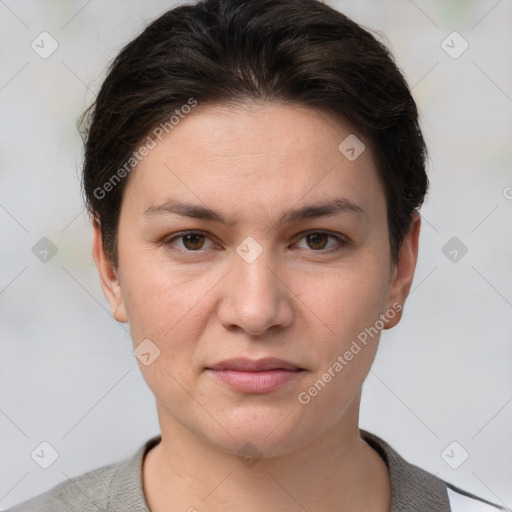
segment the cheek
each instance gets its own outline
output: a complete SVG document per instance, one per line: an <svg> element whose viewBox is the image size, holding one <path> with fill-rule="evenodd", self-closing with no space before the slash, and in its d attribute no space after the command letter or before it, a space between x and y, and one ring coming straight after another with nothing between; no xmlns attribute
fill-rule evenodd
<svg viewBox="0 0 512 512"><path fill-rule="evenodd" d="M146 366L139 361L139 367L145 381L159 402L173 404L177 407L186 407L187 397L182 387L192 390L195 382L195 376L191 371L191 363L204 327L202 320L207 299L204 295L208 283L203 279L192 279L188 276L166 269L141 265L138 269L133 266L124 282L123 292L134 348L144 340L148 339L155 344L159 352L158 357L150 364Z"/></svg>
<svg viewBox="0 0 512 512"><path fill-rule="evenodd" d="M136 345L146 338L153 340L164 350L167 343L179 344L178 334L185 324L191 329L196 325L194 321L194 307L199 303L201 296L201 285L200 280L186 279L168 267L164 268L134 257L133 264L126 260L128 270L123 275L122 291L124 303L130 326L133 342Z"/></svg>
<svg viewBox="0 0 512 512"><path fill-rule="evenodd" d="M342 270L318 280L311 282L303 281L300 288L305 291L300 295L301 300L308 306L317 317L319 322L335 341L333 348L340 349L357 337L359 333L374 325L385 307L388 290L387 275L376 261L365 265L355 266L348 266Z"/></svg>
<svg viewBox="0 0 512 512"><path fill-rule="evenodd" d="M315 313L329 329L322 329L324 335L316 338L315 349L318 366L301 388L296 398L300 408L304 407L310 417L323 418L325 426L334 425L339 421L346 409L359 391L370 369L376 354L380 332L378 321L380 316L384 312L386 292L386 282L381 273L377 271L372 272L368 265L363 272L352 268L350 272L340 274L317 289L317 293L310 295L311 302L314 306ZM305 303L307 299L303 296Z"/></svg>

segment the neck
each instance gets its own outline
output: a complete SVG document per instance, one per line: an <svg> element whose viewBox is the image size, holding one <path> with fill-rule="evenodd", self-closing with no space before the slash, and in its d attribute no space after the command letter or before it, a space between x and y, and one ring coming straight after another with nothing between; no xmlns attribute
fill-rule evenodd
<svg viewBox="0 0 512 512"><path fill-rule="evenodd" d="M357 400L343 414L341 420L323 434L321 439L317 439L288 454L277 457L241 460L237 455L226 452L191 432L172 418L166 417L159 409L159 416L162 429L162 441L145 456L143 471L143 484L147 502L152 512L174 510L199 511L206 510L214 512L242 508L246 512L266 510L307 510L311 512L319 512L335 510L352 510L380 512L388 512L390 501L390 484L387 466L380 457L359 435L358 422L359 404Z"/></svg>

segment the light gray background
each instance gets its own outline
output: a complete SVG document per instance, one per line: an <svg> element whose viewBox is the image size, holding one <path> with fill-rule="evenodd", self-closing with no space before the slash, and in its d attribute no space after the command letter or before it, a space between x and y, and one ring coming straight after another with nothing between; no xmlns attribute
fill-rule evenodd
<svg viewBox="0 0 512 512"><path fill-rule="evenodd" d="M77 118L98 90L108 61L149 21L175 4L168 1L72 1L0 0L0 221L1 229L0 310L1 314L0 401L0 508L7 508L73 476L132 454L146 439L159 432L153 398L142 378L132 352L129 329L115 321L103 296L91 254L91 229L82 208L78 178L83 147L75 127ZM429 169L431 191L422 212L424 218L416 276L401 324L383 336L376 361L365 385L360 425L384 438L408 460L457 485L512 508L512 199L511 145L512 123L512 0L450 1L355 1L329 2L368 28L383 32L411 86L421 112L424 131L431 154ZM29 456L42 441L48 441L60 454L54 465L44 471ZM42 31L48 31L60 45L48 59L42 59L30 46ZM458 469L452 469L440 455L451 442L457 441L470 455ZM469 48L455 60L440 45L455 30L469 43ZM45 264L35 257L31 248L44 236L57 246L58 253ZM455 235L468 247L468 253L454 263L441 252L444 245ZM460 41L448 44L460 49Z"/></svg>

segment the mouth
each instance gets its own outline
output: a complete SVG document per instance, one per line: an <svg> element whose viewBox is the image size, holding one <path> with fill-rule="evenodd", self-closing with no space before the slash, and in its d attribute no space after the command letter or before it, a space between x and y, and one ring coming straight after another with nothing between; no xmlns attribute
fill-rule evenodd
<svg viewBox="0 0 512 512"><path fill-rule="evenodd" d="M234 390L244 393L255 394L265 393L276 390L304 373L306 370L290 362L274 358L267 358L256 360L244 359L240 358L227 360L206 368L206 371Z"/></svg>

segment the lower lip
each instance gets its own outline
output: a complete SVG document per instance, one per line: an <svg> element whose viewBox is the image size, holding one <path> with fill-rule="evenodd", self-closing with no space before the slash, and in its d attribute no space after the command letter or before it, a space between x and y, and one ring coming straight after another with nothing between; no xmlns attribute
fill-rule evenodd
<svg viewBox="0 0 512 512"><path fill-rule="evenodd" d="M232 388L238 391L246 393L264 393L272 391L278 388L297 377L303 371L299 370L294 371L290 370L281 369L262 371L251 372L227 370L215 370L209 369L208 371L227 384Z"/></svg>

